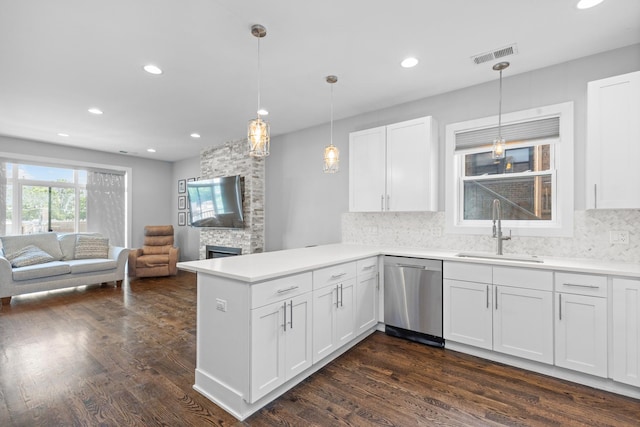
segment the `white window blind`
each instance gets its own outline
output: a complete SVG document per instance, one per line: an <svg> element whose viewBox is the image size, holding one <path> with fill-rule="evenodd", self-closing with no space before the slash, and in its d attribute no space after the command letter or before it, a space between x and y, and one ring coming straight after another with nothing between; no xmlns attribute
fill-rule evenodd
<svg viewBox="0 0 640 427"><path fill-rule="evenodd" d="M559 116L535 120L521 122L502 126L502 137L506 142L521 141L529 141L538 139L559 137L560 121ZM459 132L455 134L455 151L483 148L483 147L490 148L494 139L498 138L498 127L493 127L463 132Z"/></svg>

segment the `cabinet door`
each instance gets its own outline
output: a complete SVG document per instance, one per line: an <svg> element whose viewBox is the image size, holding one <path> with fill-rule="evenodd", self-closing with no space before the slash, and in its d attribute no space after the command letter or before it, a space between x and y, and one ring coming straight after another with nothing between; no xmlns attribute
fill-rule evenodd
<svg viewBox="0 0 640 427"><path fill-rule="evenodd" d="M493 320L494 335L493 350L517 356L536 361L553 364L553 309L552 292L503 286L495 286L494 293L495 294Z"/></svg>
<svg viewBox="0 0 640 427"><path fill-rule="evenodd" d="M449 340L487 349L492 349L492 301L491 294L493 289L493 285L472 282L444 279L443 284L444 289L443 302L444 324L443 324L445 340Z"/></svg>
<svg viewBox="0 0 640 427"><path fill-rule="evenodd" d="M356 300L356 334L358 335L368 330L372 327L377 324L377 320L378 288L378 274L358 275L356 290L357 295Z"/></svg>
<svg viewBox="0 0 640 427"><path fill-rule="evenodd" d="M640 280L613 278L612 283L613 353L613 367L612 378L616 381L640 387Z"/></svg>
<svg viewBox="0 0 640 427"><path fill-rule="evenodd" d="M312 300L311 293L307 293L287 301L287 327L285 333L285 379L288 380L312 365L312 330L311 326Z"/></svg>
<svg viewBox="0 0 640 427"><path fill-rule="evenodd" d="M336 329L335 325L336 319L335 312L338 301L338 297L335 285L313 291L313 320L312 324L313 332L313 363L315 363L332 352L336 347L336 337L335 339Z"/></svg>
<svg viewBox="0 0 640 427"><path fill-rule="evenodd" d="M351 279L340 283L337 289L338 303L336 307L336 320L335 324L336 330L336 347L340 347L352 340L355 336L356 329L355 324L355 289L356 279Z"/></svg>
<svg viewBox="0 0 640 427"><path fill-rule="evenodd" d="M424 117L387 126L387 155L386 159L387 175L387 191L386 210L393 211L422 211L437 210L437 195L433 183L437 176L437 163L431 161L437 157L437 152L431 152L436 150L437 144L430 141L432 126L432 117Z"/></svg>
<svg viewBox="0 0 640 427"><path fill-rule="evenodd" d="M251 356L251 404L285 382L285 362L284 353L285 349L284 342L285 336L284 325L285 301L251 310Z"/></svg>
<svg viewBox="0 0 640 427"><path fill-rule="evenodd" d="M640 170L637 166L637 161L640 157L640 119L640 71L588 83L588 88L587 183L587 206L591 208L608 209L625 208L640 209Z"/></svg>
<svg viewBox="0 0 640 427"><path fill-rule="evenodd" d="M349 137L349 211L354 212L378 212L384 210L385 180L385 143L386 139L384 126L380 127L351 133Z"/></svg>
<svg viewBox="0 0 640 427"><path fill-rule="evenodd" d="M606 298L563 293L556 293L556 344L555 349L556 365L562 367L602 377L607 377L607 329Z"/></svg>

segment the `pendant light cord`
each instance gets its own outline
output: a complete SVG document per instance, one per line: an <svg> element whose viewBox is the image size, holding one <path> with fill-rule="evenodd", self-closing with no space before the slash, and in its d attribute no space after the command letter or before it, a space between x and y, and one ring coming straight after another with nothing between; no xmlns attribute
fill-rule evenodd
<svg viewBox="0 0 640 427"><path fill-rule="evenodd" d="M500 69L500 73L499 92L499 133L498 137L501 141L502 138L501 133L501 117L502 97L502 69Z"/></svg>
<svg viewBox="0 0 640 427"><path fill-rule="evenodd" d="M330 118L330 133L331 131L330 138L330 144L333 145L333 84L331 84L331 99Z"/></svg>
<svg viewBox="0 0 640 427"><path fill-rule="evenodd" d="M260 37L258 37L257 55L258 57L258 99L257 112L258 118L260 118L261 100L260 94L261 92L261 68L260 47Z"/></svg>

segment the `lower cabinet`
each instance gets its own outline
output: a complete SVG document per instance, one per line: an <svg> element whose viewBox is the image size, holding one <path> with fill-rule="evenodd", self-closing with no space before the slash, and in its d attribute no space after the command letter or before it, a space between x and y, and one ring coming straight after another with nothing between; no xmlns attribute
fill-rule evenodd
<svg viewBox="0 0 640 427"><path fill-rule="evenodd" d="M613 367L612 378L616 381L634 386L640 387L640 279L612 278L613 342Z"/></svg>
<svg viewBox="0 0 640 427"><path fill-rule="evenodd" d="M301 295L251 310L251 348L252 352L251 363L251 401L254 402L306 369L312 365L312 329L311 325L312 301L311 291Z"/></svg>
<svg viewBox="0 0 640 427"><path fill-rule="evenodd" d="M493 350L539 362L553 364L553 309L552 292L539 290L496 285L495 290L493 322ZM522 274L526 274L524 269Z"/></svg>
<svg viewBox="0 0 640 427"><path fill-rule="evenodd" d="M545 363L553 363L553 326L552 273L522 268L511 268L446 262L444 266L444 335L445 339Z"/></svg>
<svg viewBox="0 0 640 427"><path fill-rule="evenodd" d="M313 291L313 363L315 363L350 341L355 337L355 290L356 278L346 279Z"/></svg>
<svg viewBox="0 0 640 427"><path fill-rule="evenodd" d="M492 309L493 303L492 295L493 285L484 283L470 282L448 279L443 279L443 292L444 336L445 340L449 340L487 349L493 349L493 313Z"/></svg>
<svg viewBox="0 0 640 427"><path fill-rule="evenodd" d="M606 276L573 273L555 272L555 279L555 364L561 367L605 378L607 377L607 280Z"/></svg>
<svg viewBox="0 0 640 427"><path fill-rule="evenodd" d="M374 257L357 261L357 276L355 305L356 319L355 321L356 335L359 335L369 330L377 324L378 315L378 294L379 290L378 281L378 266L377 257Z"/></svg>

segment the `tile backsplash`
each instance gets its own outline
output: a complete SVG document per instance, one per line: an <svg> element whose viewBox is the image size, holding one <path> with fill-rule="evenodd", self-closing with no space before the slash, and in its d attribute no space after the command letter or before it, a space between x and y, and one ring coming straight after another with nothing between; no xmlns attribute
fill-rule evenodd
<svg viewBox="0 0 640 427"><path fill-rule="evenodd" d="M532 237L518 236L504 243L504 254L526 254L553 257L583 258L634 263L640 263L640 210L591 210L574 212L574 237ZM448 250L494 252L495 240L490 236L491 228L487 227L487 235L453 234L445 234L445 212L409 212L387 213L346 213L342 215L342 243L353 243L437 249ZM610 231L627 231L629 235L629 244L610 244Z"/></svg>

